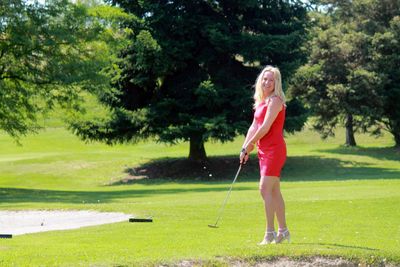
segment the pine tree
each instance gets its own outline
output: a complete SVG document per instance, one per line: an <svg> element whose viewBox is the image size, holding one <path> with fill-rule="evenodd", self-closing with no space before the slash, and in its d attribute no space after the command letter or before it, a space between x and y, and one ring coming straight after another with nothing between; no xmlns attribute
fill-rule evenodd
<svg viewBox="0 0 400 267"><path fill-rule="evenodd" d="M100 99L112 112L111 118L88 121L77 121L71 126L83 139L104 141L108 143L134 141L148 137L152 137L161 142L174 143L181 140L190 141L189 159L202 161L206 159L204 144L207 140L231 141L239 134L245 133L252 119L252 103L253 85L258 73L265 64L280 66L285 80L304 57L299 48L305 35L306 11L301 2L290 1L146 1L117 0L112 1L142 21L129 25L132 30L132 45L121 54L121 74L115 79L114 90L101 94ZM301 129L305 119L302 109L292 108L292 114L299 117L292 120L290 131Z"/></svg>
<svg viewBox="0 0 400 267"><path fill-rule="evenodd" d="M299 98L311 109L311 113L315 116L313 127L320 133L323 138L334 135L335 128L339 125L344 126L346 130L346 136L345 145L352 146L356 145L354 133L360 131L379 131L379 120L382 115L383 100L381 96L381 76L372 69L370 47L371 37L359 29L354 17L343 18L335 13L331 15L321 14L314 14L315 26L311 31L312 38L307 46L310 47L308 63L298 69L291 83L290 93L295 97ZM334 11L341 14L339 10Z"/></svg>
<svg viewBox="0 0 400 267"><path fill-rule="evenodd" d="M346 129L346 144L351 146L356 145L354 132L361 131L379 135L382 129L386 129L393 134L396 146L400 146L400 109L397 105L400 101L400 78L399 71L400 61L398 56L400 31L399 30L400 2L393 0L380 1L376 0L368 1L358 0L354 1L346 0L320 0L324 5L323 11L315 16L316 25L310 33L314 36L307 47L311 47L308 62L298 70L292 83L291 94L302 99L316 117L314 127L325 137L334 134L334 130L337 125L343 125Z"/></svg>

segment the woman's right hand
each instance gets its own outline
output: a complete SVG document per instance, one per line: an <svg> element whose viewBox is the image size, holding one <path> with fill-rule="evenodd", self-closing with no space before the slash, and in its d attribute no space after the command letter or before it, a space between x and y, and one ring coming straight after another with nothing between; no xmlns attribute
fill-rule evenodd
<svg viewBox="0 0 400 267"><path fill-rule="evenodd" d="M247 153L243 151L241 151L240 154L240 164L245 164L248 160L249 156L248 153Z"/></svg>
<svg viewBox="0 0 400 267"><path fill-rule="evenodd" d="M247 146L243 147L240 153L240 164L244 164L248 161L250 152L254 149L254 144L250 144L252 143L248 144Z"/></svg>

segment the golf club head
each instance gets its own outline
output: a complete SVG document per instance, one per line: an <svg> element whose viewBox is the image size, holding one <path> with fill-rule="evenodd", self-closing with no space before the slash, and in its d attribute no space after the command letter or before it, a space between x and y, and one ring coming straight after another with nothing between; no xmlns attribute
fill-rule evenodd
<svg viewBox="0 0 400 267"><path fill-rule="evenodd" d="M217 225L213 225L209 224L208 227L213 228L218 228L218 226Z"/></svg>

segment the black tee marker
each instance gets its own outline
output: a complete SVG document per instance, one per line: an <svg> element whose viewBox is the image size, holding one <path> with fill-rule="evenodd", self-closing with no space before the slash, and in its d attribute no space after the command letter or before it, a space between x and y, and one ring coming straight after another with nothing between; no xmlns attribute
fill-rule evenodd
<svg viewBox="0 0 400 267"><path fill-rule="evenodd" d="M152 218L131 218L130 217L129 222L153 222Z"/></svg>

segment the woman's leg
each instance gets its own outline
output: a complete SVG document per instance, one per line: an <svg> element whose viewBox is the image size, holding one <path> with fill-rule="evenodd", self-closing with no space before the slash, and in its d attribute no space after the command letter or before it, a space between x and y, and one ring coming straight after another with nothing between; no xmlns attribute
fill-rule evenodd
<svg viewBox="0 0 400 267"><path fill-rule="evenodd" d="M265 211L267 222L266 229L267 227L267 232L268 232L274 231L274 215L275 211L274 204L273 193L272 193L276 183L279 178L271 176L263 176L260 178L260 182L259 186L260 192L264 201Z"/></svg>
<svg viewBox="0 0 400 267"><path fill-rule="evenodd" d="M274 205L274 208L280 230L284 230L287 229L285 214L285 204L281 193L280 186L280 181L277 177L277 181L272 189L272 197Z"/></svg>
<svg viewBox="0 0 400 267"><path fill-rule="evenodd" d="M290 241L290 233L287 228L285 214L285 205L280 189L280 182L278 178L277 181L274 185L272 191L274 207L278 222L279 226L278 233L275 240L275 243L282 243L286 239L289 243Z"/></svg>

